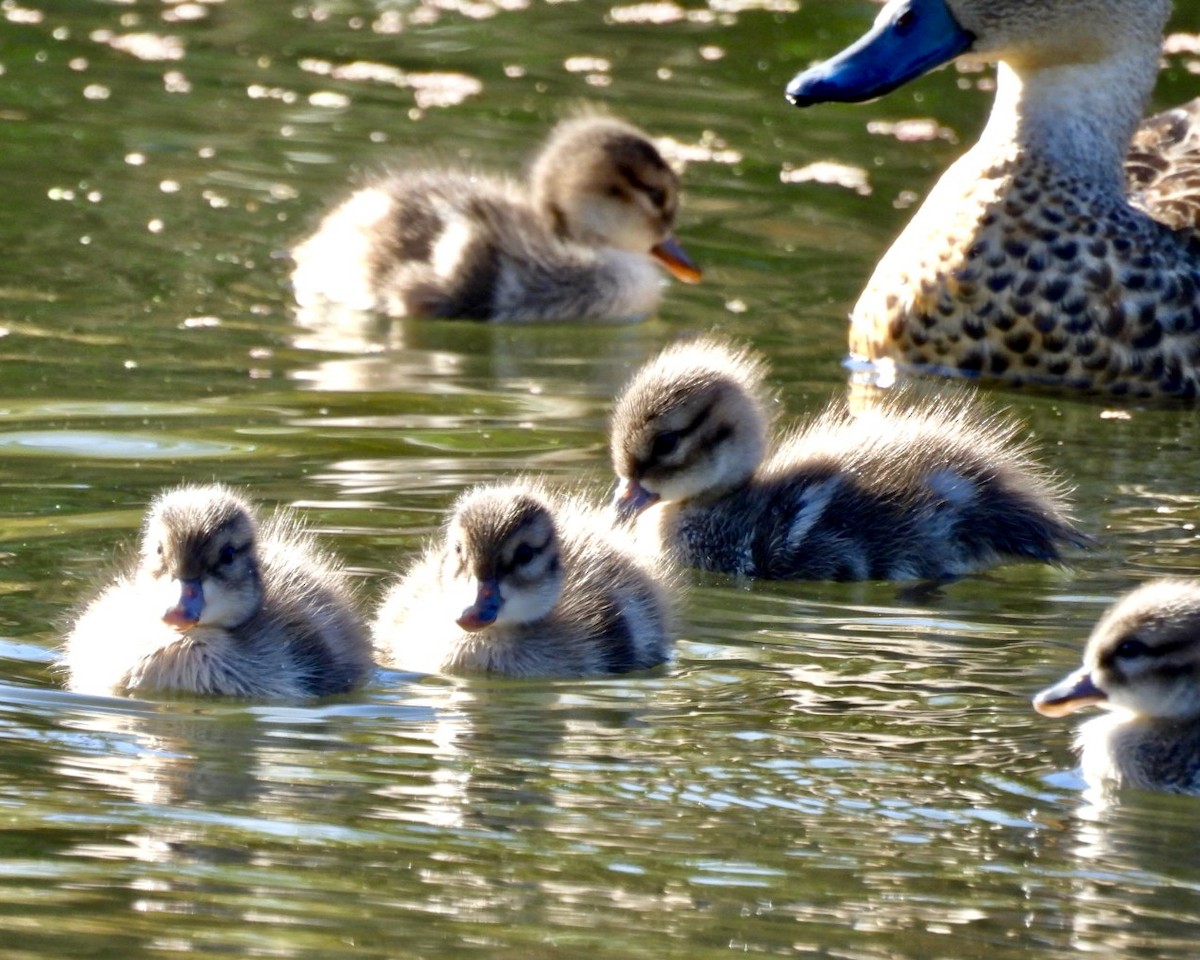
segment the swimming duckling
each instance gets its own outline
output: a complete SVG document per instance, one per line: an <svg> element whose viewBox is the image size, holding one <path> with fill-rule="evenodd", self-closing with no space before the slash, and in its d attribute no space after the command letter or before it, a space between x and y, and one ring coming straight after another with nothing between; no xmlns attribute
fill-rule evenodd
<svg viewBox="0 0 1200 960"><path fill-rule="evenodd" d="M1059 717L1094 703L1109 712L1082 725L1076 739L1085 777L1091 784L1109 780L1127 785L1176 792L1200 793L1200 580L1166 579L1147 583L1121 598L1101 619L1088 640L1081 668L1036 696L1033 707L1044 716Z"/></svg>
<svg viewBox="0 0 1200 960"><path fill-rule="evenodd" d="M559 122L533 163L528 187L507 179L447 170L395 173L357 192L325 218L315 234L295 249L293 283L301 305L330 301L396 316L441 317L499 321L636 320L654 311L660 298L662 283L654 259L683 281L697 282L701 274L671 234L678 206L679 180L644 132L614 117L592 114Z"/></svg>
<svg viewBox="0 0 1200 960"><path fill-rule="evenodd" d="M252 507L239 494L221 485L180 487L156 497L145 519L137 565L122 573L87 606L67 637L63 657L71 689L87 693L122 694L156 691L278 698L318 696L350 690L367 677L372 668L369 638L355 611L352 594L339 563L320 551L313 537L292 517L281 512L260 524Z"/></svg>
<svg viewBox="0 0 1200 960"><path fill-rule="evenodd" d="M1141 396L1162 394L1195 397L1200 390L1200 237L1200 100L1139 123L1156 81L1171 0L891 0L862 39L832 58L801 73L788 86L787 97L798 106L875 98L955 58L968 63L998 62L995 103L980 141L947 171L876 268L852 313L851 354L934 373L953 373Z"/></svg>
<svg viewBox="0 0 1200 960"><path fill-rule="evenodd" d="M577 499L557 497L536 484L484 486L460 497L442 535L384 596L373 629L380 661L423 672L492 673L516 677L593 675L625 672L654 666L667 658L672 634L672 576L662 560L647 561L636 555L604 515Z"/></svg>
<svg viewBox="0 0 1200 960"><path fill-rule="evenodd" d="M639 540L673 551L682 563L699 568L761 578L842 580L952 578L1007 559L1057 560L1062 546L1087 544L1089 538L1071 526L1058 485L1031 458L1028 444L1016 440L1017 424L987 415L972 403L959 401L905 406L893 399L880 409L856 417L832 407L812 422L772 441L765 363L755 355L710 337L670 346L636 373L616 403L611 424L611 455L619 481L617 508L627 518L645 509L636 526Z"/></svg>

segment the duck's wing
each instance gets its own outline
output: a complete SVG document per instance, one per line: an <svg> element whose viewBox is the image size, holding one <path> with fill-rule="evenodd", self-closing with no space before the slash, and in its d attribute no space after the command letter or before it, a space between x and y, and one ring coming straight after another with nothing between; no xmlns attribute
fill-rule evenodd
<svg viewBox="0 0 1200 960"><path fill-rule="evenodd" d="M1126 160L1125 167L1131 199L1157 220L1174 229L1190 229L1200 233L1200 97L1176 108L1148 118L1136 131Z"/></svg>

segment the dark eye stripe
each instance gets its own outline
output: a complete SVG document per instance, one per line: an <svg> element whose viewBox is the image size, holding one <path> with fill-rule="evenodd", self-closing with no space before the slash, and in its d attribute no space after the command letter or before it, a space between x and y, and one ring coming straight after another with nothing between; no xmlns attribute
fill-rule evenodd
<svg viewBox="0 0 1200 960"><path fill-rule="evenodd" d="M1129 660L1136 659L1157 660L1193 645L1194 641L1190 639L1182 639L1174 641L1161 643L1153 645L1148 645L1135 657L1119 654L1120 645L1106 652L1102 659L1105 666L1114 667L1119 660Z"/></svg>
<svg viewBox="0 0 1200 960"><path fill-rule="evenodd" d="M552 540L552 536L547 536L545 540L539 544L534 544L524 540L513 553L513 558L503 565L503 572L510 572L514 570L519 566L524 566L531 563L545 552L551 546ZM530 551L530 556L519 564L516 560L516 554L522 547L528 547Z"/></svg>
<svg viewBox="0 0 1200 960"><path fill-rule="evenodd" d="M698 413L692 420L677 430L672 431L680 441L696 433L705 423L712 413L715 403L710 403L703 408ZM658 459L651 450L650 455L638 461L639 475L654 465ZM675 450L678 450L679 444L676 444ZM725 434L719 438L724 440Z"/></svg>
<svg viewBox="0 0 1200 960"><path fill-rule="evenodd" d="M226 580L243 576L243 572L239 570L235 572L232 568L235 561L249 552L253 545L253 541L247 541L246 543L236 546L232 544L224 544L218 552L215 563L210 561L208 568L209 574L220 580ZM228 557L222 556L228 550Z"/></svg>
<svg viewBox="0 0 1200 960"><path fill-rule="evenodd" d="M663 188L652 185L645 181L629 165L622 165L617 168L621 176L625 178L630 186L648 196L657 207L665 205L667 198L667 191Z"/></svg>

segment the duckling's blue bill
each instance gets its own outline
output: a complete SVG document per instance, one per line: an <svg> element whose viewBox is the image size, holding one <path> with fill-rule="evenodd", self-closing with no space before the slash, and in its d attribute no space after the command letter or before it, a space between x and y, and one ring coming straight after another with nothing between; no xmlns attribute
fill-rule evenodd
<svg viewBox="0 0 1200 960"><path fill-rule="evenodd" d="M688 255L674 235L669 235L651 249L651 255L660 263L677 279L686 283L698 283L702 278L702 271Z"/></svg>
<svg viewBox="0 0 1200 960"><path fill-rule="evenodd" d="M498 581L493 577L478 581L476 599L474 603L463 610L456 622L462 628L469 631L480 630L494 623L504 601L500 594Z"/></svg>
<svg viewBox="0 0 1200 960"><path fill-rule="evenodd" d="M201 579L182 579L178 581L180 593L179 601L163 613L162 618L163 622L180 630L185 630L194 626L199 622L204 606L204 598Z"/></svg>
<svg viewBox="0 0 1200 960"><path fill-rule="evenodd" d="M630 479L619 482L614 497L613 505L621 522L626 522L639 513L659 500L659 495L646 490L636 479Z"/></svg>
<svg viewBox="0 0 1200 960"><path fill-rule="evenodd" d="M870 31L855 43L832 58L797 74L786 88L786 99L795 106L802 107L825 102L860 102L883 96L906 83L952 60L972 47L976 38L955 20L945 0L892 0L880 13Z"/></svg>
<svg viewBox="0 0 1200 960"><path fill-rule="evenodd" d="M1033 700L1034 709L1042 715L1054 717L1064 716L1088 705L1103 702L1108 699L1107 695L1094 684L1089 668L1081 668L1054 685L1040 692Z"/></svg>

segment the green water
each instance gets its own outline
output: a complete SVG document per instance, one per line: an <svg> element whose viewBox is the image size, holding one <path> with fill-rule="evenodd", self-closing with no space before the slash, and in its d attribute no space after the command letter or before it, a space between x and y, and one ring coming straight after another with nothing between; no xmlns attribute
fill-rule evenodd
<svg viewBox="0 0 1200 960"><path fill-rule="evenodd" d="M1071 722L1037 718L1028 697L1076 663L1081 639L1111 599L1147 576L1200 572L1197 411L1015 393L992 396L1029 423L1047 458L1077 486L1078 516L1104 546L1061 569L1008 567L915 600L888 585L753 584L694 577L675 661L652 675L569 683L458 682L386 672L353 697L307 706L97 700L63 692L51 664L64 622L134 535L147 499L184 478L242 483L262 502L297 505L348 560L371 599L467 484L520 471L605 483L605 418L611 396L636 364L679 334L719 328L768 351L788 413L807 415L844 391L845 316L872 265L939 172L981 126L987 76L943 71L875 105L792 111L781 97L791 73L856 36L877 10L863 1L611 5L594 0L478 2L0 1L0 667L0 954L6 958L281 957L711 958L732 953L911 960L1053 956L1192 958L1200 935L1200 869L1193 854L1200 800L1132 792L1099 804L1072 772ZM310 329L293 314L284 252L355 179L388 165L452 159L515 170L552 121L580 100L599 102L692 149L679 235L708 272L703 285L670 288L658 319L623 328L495 328L459 323L403 323L353 331ZM458 78L421 88L330 76L331 68L358 61ZM780 178L818 160L865 170L870 192ZM867 130L869 121L936 118L945 134L917 144ZM1164 107L1197 92L1186 58L1171 58L1155 102ZM1173 30L1200 30L1195 8L1177 13Z"/></svg>

